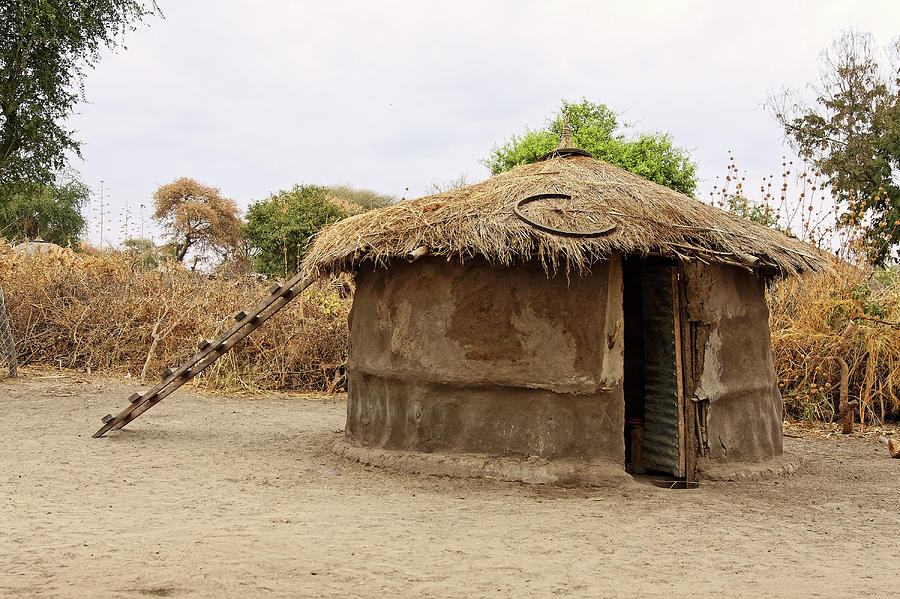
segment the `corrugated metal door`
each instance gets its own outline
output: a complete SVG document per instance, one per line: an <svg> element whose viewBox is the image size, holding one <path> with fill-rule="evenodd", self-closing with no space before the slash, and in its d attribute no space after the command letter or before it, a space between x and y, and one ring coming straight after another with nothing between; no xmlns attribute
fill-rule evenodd
<svg viewBox="0 0 900 599"><path fill-rule="evenodd" d="M644 398L643 464L646 469L682 476L684 467L681 452L681 412L679 379L680 373L680 336L677 330L677 291L674 267L649 261L643 264L641 282L641 301L643 324L645 393Z"/></svg>

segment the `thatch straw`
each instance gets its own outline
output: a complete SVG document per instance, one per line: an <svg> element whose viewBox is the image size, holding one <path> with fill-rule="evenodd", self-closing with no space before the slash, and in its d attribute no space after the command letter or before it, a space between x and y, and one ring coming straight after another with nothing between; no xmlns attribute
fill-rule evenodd
<svg viewBox="0 0 900 599"><path fill-rule="evenodd" d="M321 276L352 270L367 262L385 266L391 259L404 257L420 246L428 247L429 255L464 260L479 256L493 264L505 265L537 259L549 274L560 271L586 274L593 263L616 253L665 256L677 259L730 264L758 272L764 277L829 270L824 255L805 243L698 201L605 162L574 154L520 166L475 185L395 204L345 219L321 231L303 265L309 274ZM586 231L616 225L610 235L588 238L574 238L539 231L514 215L514 204L525 198L546 192L572 195L572 200L542 200L530 203L522 209L531 220L562 229Z"/></svg>

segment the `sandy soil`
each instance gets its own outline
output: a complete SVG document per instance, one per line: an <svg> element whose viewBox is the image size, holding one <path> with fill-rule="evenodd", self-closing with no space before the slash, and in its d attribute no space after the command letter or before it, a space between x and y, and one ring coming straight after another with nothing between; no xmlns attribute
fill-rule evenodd
<svg viewBox="0 0 900 599"><path fill-rule="evenodd" d="M892 460L872 438L788 438L788 449L806 459L798 475L763 482L707 484L696 490L665 490L644 483L625 488L574 489L399 474L342 461L327 450L343 426L345 402L293 397L255 400L180 391L123 430L99 441L91 438L103 414L117 411L135 387L124 382L69 374L27 372L19 381L0 381L0 595L14 597L265 597L366 597L579 596L594 597L723 596L888 597L900 590L900 460Z"/></svg>

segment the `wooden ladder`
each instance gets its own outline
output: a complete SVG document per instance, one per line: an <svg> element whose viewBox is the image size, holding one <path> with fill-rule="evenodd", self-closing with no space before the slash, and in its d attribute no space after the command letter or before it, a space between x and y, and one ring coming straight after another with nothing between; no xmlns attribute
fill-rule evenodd
<svg viewBox="0 0 900 599"><path fill-rule="evenodd" d="M275 284L270 287L268 297L248 312L240 311L235 316L237 323L214 341L201 341L198 345L199 352L175 370L166 369L159 384L144 394L135 393L129 399L129 405L116 416L108 414L102 418L103 426L94 434L93 439L101 437L111 430L119 430L161 401L205 369L265 322L313 283L314 277L303 278L299 273L283 285Z"/></svg>

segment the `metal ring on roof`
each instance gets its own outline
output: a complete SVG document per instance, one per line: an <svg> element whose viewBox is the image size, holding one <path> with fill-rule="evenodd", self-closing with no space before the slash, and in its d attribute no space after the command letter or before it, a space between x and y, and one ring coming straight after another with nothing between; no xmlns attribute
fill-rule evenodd
<svg viewBox="0 0 900 599"><path fill-rule="evenodd" d="M519 219L539 230L549 233L562 236L581 238L598 237L606 235L612 232L616 229L616 225L612 224L602 229L591 231L576 231L559 229L533 221L529 218L521 211L521 207L531 202L543 199L565 199L570 200L571 196L567 194L551 193L545 193L527 197L517 202L514 206L514 212Z"/></svg>

